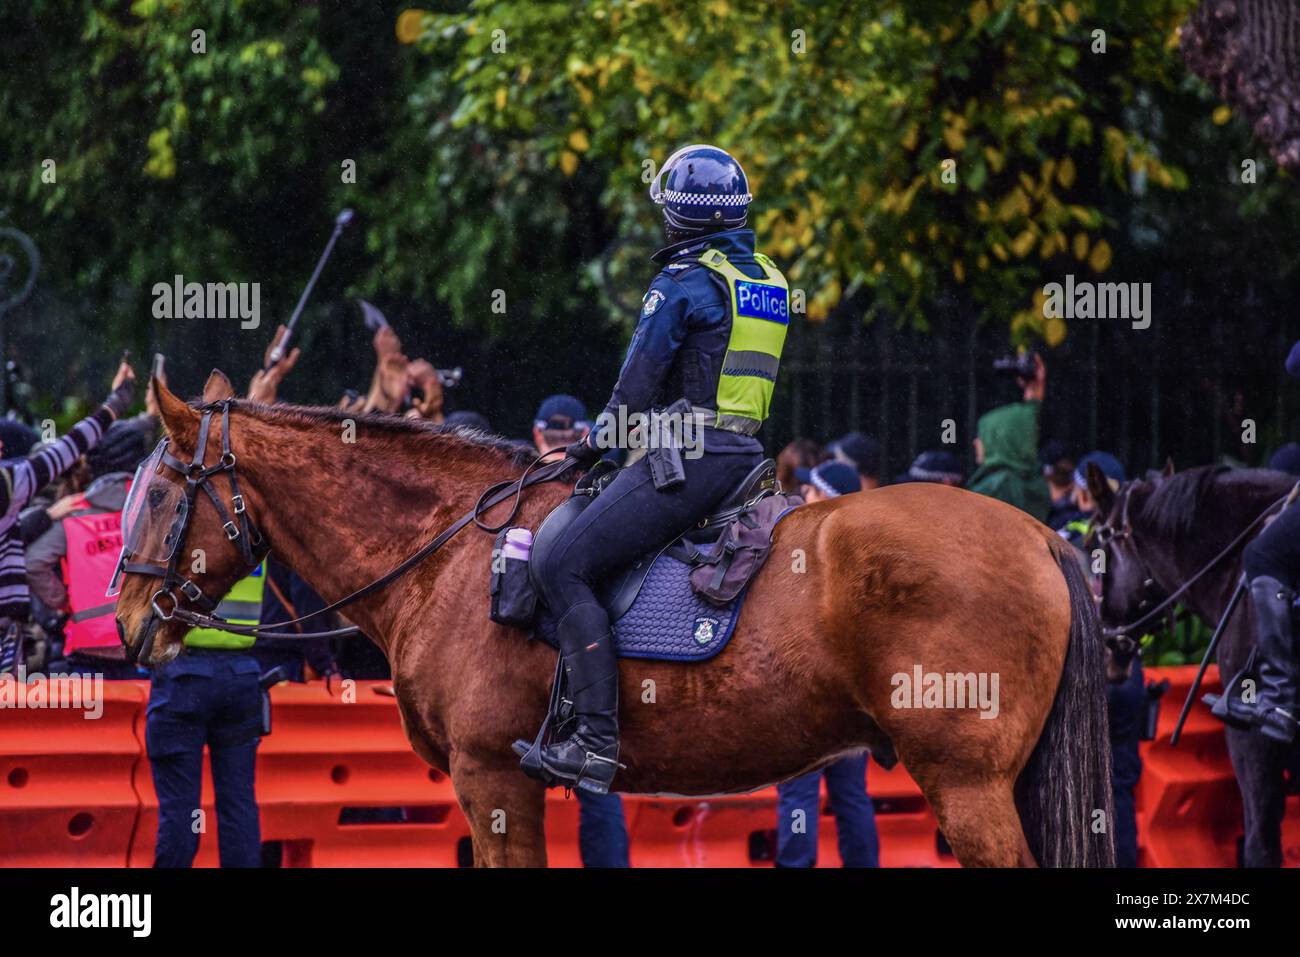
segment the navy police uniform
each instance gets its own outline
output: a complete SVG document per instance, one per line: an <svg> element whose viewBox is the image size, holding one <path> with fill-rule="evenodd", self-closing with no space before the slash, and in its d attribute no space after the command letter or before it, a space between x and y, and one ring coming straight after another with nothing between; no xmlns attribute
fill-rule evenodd
<svg viewBox="0 0 1300 957"><path fill-rule="evenodd" d="M751 196L744 171L735 159L716 147L697 145L680 149L665 162L649 193L662 208L668 245L653 257L661 269L644 296L638 322L609 402L585 440L565 450L580 464L592 465L604 449L629 438L618 433L631 416L669 410L682 430L677 449L654 448L619 471L607 487L559 533L534 570L546 602L555 615L566 686L576 720L570 737L544 746L534 762L526 742L516 742L526 772L550 784L560 783L596 794L606 794L617 767L617 665L609 616L594 593L595 584L677 537L714 509L762 459L762 446L754 436L767 416L789 318L788 287L773 263L755 251L753 232L744 228Z"/></svg>
<svg viewBox="0 0 1300 957"><path fill-rule="evenodd" d="M147 713L146 742L159 804L159 822L155 861L157 867L191 867L201 832L194 813L200 808L204 745L209 749L216 808L221 867L256 867L260 865L260 826L253 785L256 752L262 729L262 698L258 660L241 650L188 647L182 655L155 669Z"/></svg>
<svg viewBox="0 0 1300 957"><path fill-rule="evenodd" d="M1268 737L1284 743L1291 743L1295 737L1300 711L1297 707L1297 686L1300 682L1300 666L1294 641L1293 607L1300 584L1300 504L1293 504L1279 513L1243 551L1243 570L1248 581L1255 614L1259 660L1259 693L1254 702L1232 702L1229 713L1245 714L1247 721ZM1288 358L1286 367L1291 376L1300 377L1300 342L1296 342ZM1238 674L1228 686L1234 689L1243 676Z"/></svg>
<svg viewBox="0 0 1300 957"><path fill-rule="evenodd" d="M263 694L258 660L251 652L256 638L198 626L184 635L185 653L155 669L147 712L146 743L159 804L159 823L154 865L162 867L190 867L203 829L195 825L200 802L204 747L209 751L215 797L220 864L224 867L255 867L260 865L260 831L254 784L256 751L263 729ZM260 565L236 584L217 606L215 615L228 621L253 626L259 625L265 589L265 565Z"/></svg>
<svg viewBox="0 0 1300 957"><path fill-rule="evenodd" d="M654 487L647 457L621 470L611 484L568 527L552 545L537 576L546 601L556 616L562 645L565 632L597 636L609 632L608 616L594 594L594 585L653 550L668 543L709 513L762 460L763 448L755 437L706 426L702 431L703 456L683 455L684 483L669 493ZM654 257L663 268L646 293L640 317L613 393L599 422L618 417L619 409L636 411L661 408L682 396L699 408L716 408L715 391L729 337L731 305L711 273L695 261L707 247L720 248L742 272L754 268L752 231L736 230L668 246Z"/></svg>

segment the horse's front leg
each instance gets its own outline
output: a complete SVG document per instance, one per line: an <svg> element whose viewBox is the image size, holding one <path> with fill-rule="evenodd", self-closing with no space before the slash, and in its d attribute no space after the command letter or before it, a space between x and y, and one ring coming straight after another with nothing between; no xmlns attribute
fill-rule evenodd
<svg viewBox="0 0 1300 957"><path fill-rule="evenodd" d="M479 755L471 752L454 751L450 763L451 779L459 801L473 833L476 866L499 867L545 867L547 862L544 826L545 788L523 775L513 754Z"/></svg>
<svg viewBox="0 0 1300 957"><path fill-rule="evenodd" d="M1277 868L1282 866L1281 826L1285 810L1285 793L1283 771L1288 750L1255 731L1245 731L1229 727L1225 730L1230 758L1235 772L1242 800L1244 840L1242 865L1252 868Z"/></svg>

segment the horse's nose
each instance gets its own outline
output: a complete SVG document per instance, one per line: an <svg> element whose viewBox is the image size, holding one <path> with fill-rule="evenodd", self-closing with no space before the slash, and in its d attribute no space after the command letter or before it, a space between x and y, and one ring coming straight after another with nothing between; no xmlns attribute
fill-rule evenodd
<svg viewBox="0 0 1300 957"><path fill-rule="evenodd" d="M115 624L120 643L125 647L128 645L124 626L120 618L115 617Z"/></svg>

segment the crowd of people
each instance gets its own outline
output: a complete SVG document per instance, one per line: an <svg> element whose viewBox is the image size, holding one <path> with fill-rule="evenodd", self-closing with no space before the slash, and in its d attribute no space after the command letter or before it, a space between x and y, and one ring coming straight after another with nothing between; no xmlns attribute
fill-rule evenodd
<svg viewBox="0 0 1300 957"><path fill-rule="evenodd" d="M585 864L626 867L629 842L622 804L612 787L619 765L618 674L612 622L594 590L603 578L708 517L726 492L761 466L764 448L756 436L768 418L791 312L788 282L774 262L757 250L747 214L753 197L741 163L718 147L695 143L669 156L651 185L650 198L662 211L666 245L652 257L660 270L643 297L638 324L602 417L658 411L701 423L697 455L684 455L680 444L651 442L628 455L606 488L558 532L545 557L529 568L556 623L563 686L554 690L570 709L569 731L524 753L520 770L548 785L573 789L580 802L580 846ZM135 470L159 436L158 405L150 387L142 414L128 419L136 377L124 361L103 404L61 436L40 436L12 418L0 422L0 672L42 670L126 678L144 675L121 652L111 594ZM145 741L160 807L156 865L190 866L200 839L192 821L200 802L204 750L210 753L222 866L258 866L263 858L253 776L259 739L269 731L267 687L280 680L389 677L388 663L365 639L256 639L253 635L198 626L183 638L188 652L152 669ZM777 480L808 503L878 492L882 485L918 482L958 486L1019 508L1081 548L1097 515L1097 496L1124 484L1127 472L1118 457L1100 448L1080 456L1066 441L1042 439L1047 367L1037 354L1008 361L1020 397L980 416L973 441L974 472L967 476L964 456L951 446L925 450L900 476L886 476L879 442L857 431L826 443L799 436L777 458ZM878 867L880 852L865 751L779 785L773 857L779 867L807 867L816 864L823 779L836 820L841 862L850 867ZM1295 735L1297 677L1290 628L1300 510L1285 513L1245 551L1257 615L1268 609L1259 641L1265 699L1250 719L1265 733L1287 742ZM397 333L366 303L376 366L367 392L347 391L337 405L348 413L405 416L492 432L488 419L472 410L446 410L443 373L426 359L407 357ZM215 615L229 622L313 630L333 628L320 595L271 555L217 603ZM1138 748L1149 700L1139 659L1123 683L1108 684L1117 862L1130 868L1138 863L1134 789L1142 771ZM626 453L603 444L581 400L561 393L542 400L523 446L539 454L561 449L579 469ZM301 356L280 326L245 394L252 401L272 405ZM1300 473L1300 448L1279 449L1271 466ZM1300 342L1286 367L1300 377Z"/></svg>
<svg viewBox="0 0 1300 957"><path fill-rule="evenodd" d="M961 457L952 449L938 448L921 453L904 473L887 482L883 474L880 445L869 436L854 432L824 446L804 436L784 446L778 457L778 477L785 488L799 488L807 501L873 490L888 483L929 482L961 487L1014 505L1046 524L1080 551L1098 510L1087 479L1092 465L1114 492L1127 480L1128 473L1118 456L1100 448L1081 454L1067 440L1041 437L1042 407L1046 395L1047 373L1041 357L1035 357L1035 375L1018 380L1022 400L992 409L979 418L974 444L975 472L965 477ZM1138 856L1135 790L1143 769L1138 745L1148 725L1147 709L1151 706L1139 654L1125 683L1108 685L1117 865L1136 868ZM825 771L827 791L837 821L841 856L847 866L859 861L875 861L877 844L872 803L865 798L865 756L859 759L845 758ZM798 834L790 829L791 808L806 808L810 820L816 820L820 772L782 784L777 863L810 866L816 860L816 830ZM1300 476L1300 446L1290 442L1272 453L1267 467Z"/></svg>
<svg viewBox="0 0 1300 957"><path fill-rule="evenodd" d="M103 596L121 543L121 512L134 471L159 438L159 413L152 390L145 389L143 413L127 417L136 387L133 371L123 363L103 404L60 438L48 442L17 419L0 419L4 543L0 563L3 638L0 642L0 669L97 674L110 678L140 678L150 673L123 660L110 601ZM388 662L365 638L237 641L224 633L197 629L185 640L191 653L153 678L148 741L161 810L158 863L186 867L198 848L188 817L198 798L204 745L212 752L223 865L252 866L261 863L253 773L265 676L298 682L327 678L388 678ZM981 416L974 442L975 472L966 476L962 458L952 447L926 450L900 475L885 476L879 443L857 431L824 444L806 436L792 440L777 455L777 481L809 503L912 481L963 487L1022 508L1080 548L1097 509L1086 478L1092 464L1115 490L1128 476L1117 456L1100 449L1078 456L1067 442L1039 437L1047 371L1039 358L1034 376L1020 382L1022 397ZM774 858L778 866L814 866L817 856L822 780L835 818L840 856L845 866L879 866L879 844L864 752L780 785ZM338 405L352 412L402 415L490 431L488 419L471 410L445 411L441 375L427 359L408 359L395 332L385 324L374 334L375 370L367 393L345 393ZM1127 683L1109 688L1118 863L1136 866L1137 840L1133 792L1142 771L1138 750L1148 701L1139 659ZM230 618L272 625L320 611L326 604L306 583L272 557L228 597ZM621 798L579 791L581 856L589 866L627 866L629 845ZM526 444L539 453L582 442L593 424L581 400L559 393L541 400ZM267 404L279 401L279 388L300 358L295 348L280 362L254 374L246 397ZM1292 443L1276 452L1269 466L1300 475L1300 448ZM261 610L238 619L231 609L251 602ZM336 626L321 620L308 630Z"/></svg>
<svg viewBox="0 0 1300 957"><path fill-rule="evenodd" d="M105 596L122 545L122 512L135 471L161 436L159 410L152 389L144 389L144 412L126 417L136 393L135 372L123 362L104 403L61 438L44 442L34 428L14 418L0 419L0 496L4 544L0 552L0 674L64 674L152 680L146 739L160 810L156 864L188 867L197 852L198 835L190 825L200 792L204 746L210 753L218 817L218 840L222 866L256 866L263 863L253 777L265 686L278 680L390 679L385 655L367 638L247 638L197 627L184 638L188 653L152 671L125 660L115 624L115 600ZM350 412L400 415L491 432L488 418L470 409L445 412L442 376L429 360L407 358L395 330L384 324L374 334L375 369L367 392L346 391L337 405ZM327 604L299 577L271 556L245 580L237 584L218 607L217 615L242 624L274 625L320 612ZM580 845L587 866L628 866L628 837L619 795L591 795L580 791ZM518 442L539 452L563 447L587 434L591 426L583 403L571 395L558 394L543 398L533 417L531 436ZM280 387L300 359L297 347L271 366L270 354L286 333L281 326L266 351L268 366L254 373L245 397L267 405L280 401ZM336 628L341 622L322 616L289 627L298 633Z"/></svg>

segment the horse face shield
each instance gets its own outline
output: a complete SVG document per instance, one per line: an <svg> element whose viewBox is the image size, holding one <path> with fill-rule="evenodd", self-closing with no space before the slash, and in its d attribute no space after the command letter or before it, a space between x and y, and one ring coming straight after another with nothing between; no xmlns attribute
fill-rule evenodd
<svg viewBox="0 0 1300 957"><path fill-rule="evenodd" d="M123 546L116 570L109 585L108 594L114 596L120 592L122 578L128 562L167 567L178 548L186 527L190 504L183 485L162 477L163 454L167 444L163 439L151 456L136 470L122 513Z"/></svg>

